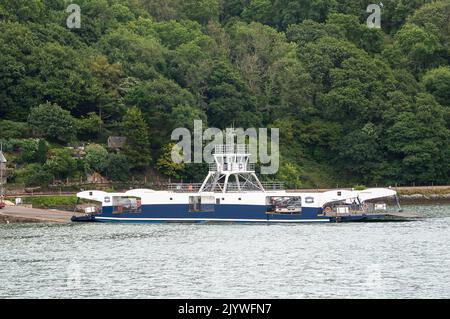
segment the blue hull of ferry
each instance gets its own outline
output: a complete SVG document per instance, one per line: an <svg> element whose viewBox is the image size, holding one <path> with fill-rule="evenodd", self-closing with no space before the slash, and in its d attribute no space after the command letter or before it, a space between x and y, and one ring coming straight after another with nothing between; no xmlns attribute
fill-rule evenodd
<svg viewBox="0 0 450 319"><path fill-rule="evenodd" d="M74 217L72 221L112 222L147 223L176 222L196 223L197 222L223 222L246 223L292 223L335 222L346 222L364 220L368 220L367 216L362 215L349 218L342 218L338 219L325 216L320 216L321 208L303 208L301 214L271 214L266 213L268 207L259 205L214 205L213 211L203 212L189 212L189 205L181 204L170 204L168 205L143 205L140 212L126 212L119 214L114 214L111 207L103 207L102 213L92 216ZM383 216L371 216L370 219Z"/></svg>
<svg viewBox="0 0 450 319"><path fill-rule="evenodd" d="M287 222L328 222L330 218L318 218L319 209L313 208L304 208L301 214L284 215L278 214L266 214L267 209L266 206L256 205L232 205L230 204L214 205L212 211L202 212L190 212L188 204L170 204L168 205L142 205L141 212L135 213L112 214L112 207L104 207L102 213L95 216L95 221L112 222L117 221L124 222L260 222L278 222L282 223Z"/></svg>

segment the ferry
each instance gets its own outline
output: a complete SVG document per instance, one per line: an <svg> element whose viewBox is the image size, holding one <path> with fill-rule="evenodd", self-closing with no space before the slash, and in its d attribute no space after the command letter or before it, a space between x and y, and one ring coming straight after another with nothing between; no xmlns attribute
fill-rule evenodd
<svg viewBox="0 0 450 319"><path fill-rule="evenodd" d="M213 154L214 163L210 164L209 172L202 184L180 183L170 184L169 189L165 191L159 191L148 189L135 189L116 193L93 190L82 191L77 194L80 203L77 207L83 207L82 214L76 213L71 219L75 222L207 222L224 223L228 222L247 223L321 223L390 220L402 217L401 210L396 191L390 188L371 188L363 190L341 189L319 192L301 192L284 190L281 183L263 183L256 176L254 163L250 163L249 145L227 144L215 146ZM390 212L384 199L394 198L397 212Z"/></svg>

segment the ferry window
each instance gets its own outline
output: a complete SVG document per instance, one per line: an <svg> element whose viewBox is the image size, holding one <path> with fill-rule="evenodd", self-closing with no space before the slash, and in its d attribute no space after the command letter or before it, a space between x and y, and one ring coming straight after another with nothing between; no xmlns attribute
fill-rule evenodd
<svg viewBox="0 0 450 319"><path fill-rule="evenodd" d="M110 197L105 197L104 200L105 203L109 203L110 201Z"/></svg>
<svg viewBox="0 0 450 319"><path fill-rule="evenodd" d="M314 198L312 197L306 197L305 199L305 203L314 203Z"/></svg>
<svg viewBox="0 0 450 319"><path fill-rule="evenodd" d="M92 196L93 194L93 192L89 192L89 196Z"/></svg>
<svg viewBox="0 0 450 319"><path fill-rule="evenodd" d="M140 198L132 197L113 196L112 198L113 214L132 213L140 213L141 211L141 200Z"/></svg>
<svg viewBox="0 0 450 319"><path fill-rule="evenodd" d="M216 200L216 204L220 204L220 199L218 197Z"/></svg>
<svg viewBox="0 0 450 319"><path fill-rule="evenodd" d="M171 200L173 200L172 196L170 199Z"/></svg>
<svg viewBox="0 0 450 319"><path fill-rule="evenodd" d="M301 214L301 197L297 196L266 196L266 214Z"/></svg>
<svg viewBox="0 0 450 319"><path fill-rule="evenodd" d="M189 196L189 212L213 212L215 209L215 197L213 196Z"/></svg>

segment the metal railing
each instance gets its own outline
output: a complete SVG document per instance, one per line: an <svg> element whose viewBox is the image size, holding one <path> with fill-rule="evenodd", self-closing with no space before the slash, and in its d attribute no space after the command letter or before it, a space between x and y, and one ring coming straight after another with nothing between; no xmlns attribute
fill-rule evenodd
<svg viewBox="0 0 450 319"><path fill-rule="evenodd" d="M202 183L171 183L169 184L168 185L168 190L172 192L197 192L200 190Z"/></svg>
<svg viewBox="0 0 450 319"><path fill-rule="evenodd" d="M235 182L228 182L227 187L227 192L247 192L262 191L256 184L246 183L241 183L239 184ZM283 190L284 188L284 184L280 182L268 182L266 183L261 183L262 187L263 185L264 190ZM223 183L219 183L217 187L219 189L223 189L224 185Z"/></svg>
<svg viewBox="0 0 450 319"><path fill-rule="evenodd" d="M214 154L249 154L249 146L244 144L225 144L223 145L216 145L214 149Z"/></svg>
<svg viewBox="0 0 450 319"><path fill-rule="evenodd" d="M230 164L223 164L226 165L227 165L227 169L230 170L232 164L235 169L233 170L245 172L252 171L252 172L255 171L256 166L255 163L247 163L247 165L243 164L244 163L232 163ZM209 166L209 171L214 172L215 172L219 169L217 169L217 164L215 163L210 163ZM225 170L225 166L224 166L223 170ZM246 165L246 169L245 168Z"/></svg>
<svg viewBox="0 0 450 319"><path fill-rule="evenodd" d="M200 190L202 183L169 183L168 186L168 190L172 192L197 192ZM227 187L227 192L247 192L262 191L256 184L246 183L241 183L239 184L235 182L228 182ZM280 182L263 182L261 184L265 190L284 190L284 183ZM218 183L214 191L219 192L224 189L224 183Z"/></svg>
<svg viewBox="0 0 450 319"><path fill-rule="evenodd" d="M261 182L261 183L265 190L284 190L285 188L284 182Z"/></svg>

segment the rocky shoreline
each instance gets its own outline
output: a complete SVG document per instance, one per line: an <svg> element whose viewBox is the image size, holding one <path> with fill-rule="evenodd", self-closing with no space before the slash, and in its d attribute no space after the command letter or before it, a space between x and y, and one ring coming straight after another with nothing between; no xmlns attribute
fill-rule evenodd
<svg viewBox="0 0 450 319"><path fill-rule="evenodd" d="M450 194L409 194L401 195L400 193L399 198L401 203L406 204L434 204L449 203L450 205Z"/></svg>
<svg viewBox="0 0 450 319"><path fill-rule="evenodd" d="M422 187L399 187L394 189L398 192L399 199L403 203L418 203L431 204L446 203L450 203L450 186L424 186Z"/></svg>

